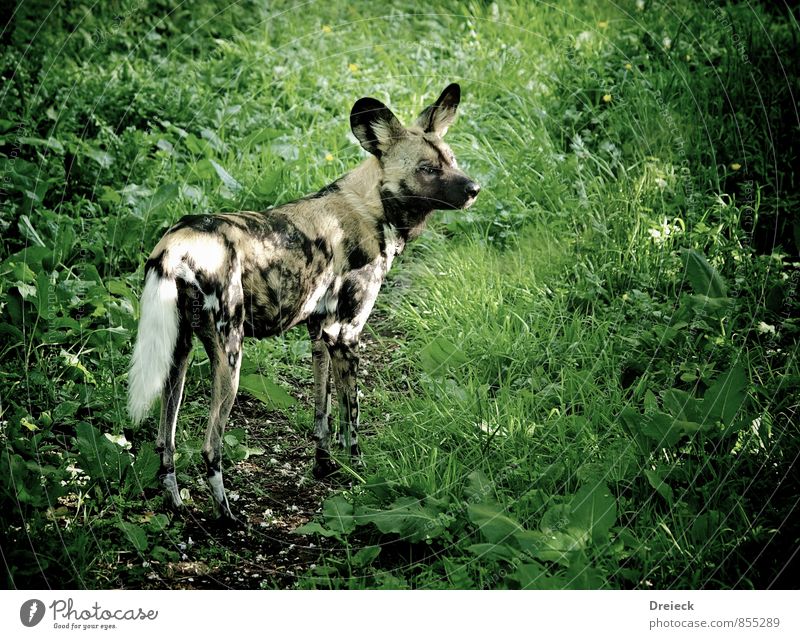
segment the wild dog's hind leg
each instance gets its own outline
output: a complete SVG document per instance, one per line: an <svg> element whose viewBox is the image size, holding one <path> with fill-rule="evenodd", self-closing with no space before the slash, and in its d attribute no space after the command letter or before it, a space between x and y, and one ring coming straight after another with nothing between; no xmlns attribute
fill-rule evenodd
<svg viewBox="0 0 800 639"><path fill-rule="evenodd" d="M223 439L224 429L237 394L241 361L241 347L234 356L229 357L220 340L215 340L209 355L213 379L212 386L211 404L205 440L203 447L203 454L206 465L208 483L217 508L223 518L234 520L236 519L231 510L223 484L222 465Z"/></svg>
<svg viewBox="0 0 800 639"><path fill-rule="evenodd" d="M321 328L319 323L310 320L308 324L309 333L312 341L312 352L315 392L315 410L314 431L316 443L315 460L313 471L314 477L321 478L328 476L334 472L336 468L330 457L331 384L330 367L330 356L327 348L321 338Z"/></svg>
<svg viewBox="0 0 800 639"><path fill-rule="evenodd" d="M229 279L222 288L220 307L213 309L214 325L206 327L201 337L210 360L212 377L211 403L203 453L206 464L208 482L217 509L222 518L232 521L236 521L229 504L223 483L222 466L223 439L224 429L238 391L242 354L244 309L239 267L237 259L229 272Z"/></svg>
<svg viewBox="0 0 800 639"><path fill-rule="evenodd" d="M174 464L175 440L178 413L182 398L184 384L192 342L192 328L182 315L179 325L178 335L172 359L172 364L162 394L161 410L158 433L156 440L156 451L160 455L161 463L159 476L164 487L171 505L175 509L181 508L183 504L179 493Z"/></svg>

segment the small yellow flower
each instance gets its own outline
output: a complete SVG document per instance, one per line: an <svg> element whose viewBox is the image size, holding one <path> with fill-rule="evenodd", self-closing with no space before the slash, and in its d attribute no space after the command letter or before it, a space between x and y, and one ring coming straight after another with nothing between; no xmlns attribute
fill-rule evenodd
<svg viewBox="0 0 800 639"><path fill-rule="evenodd" d="M603 102L608 103L610 103L612 100L612 95L610 94L604 94L602 98Z"/></svg>
<svg viewBox="0 0 800 639"><path fill-rule="evenodd" d="M325 160L328 162L332 162L334 159L333 155L331 153L327 153L325 156Z"/></svg>
<svg viewBox="0 0 800 639"><path fill-rule="evenodd" d="M604 20L605 21L599 21L597 24L597 26L601 29L605 29L607 28L609 24L608 21Z"/></svg>
<svg viewBox="0 0 800 639"><path fill-rule="evenodd" d="M691 60L691 55L687 53L685 57L685 59L687 62Z"/></svg>
<svg viewBox="0 0 800 639"><path fill-rule="evenodd" d="M332 32L332 28L328 25L323 25L322 28L323 33L330 33Z"/></svg>
<svg viewBox="0 0 800 639"><path fill-rule="evenodd" d="M741 164L737 163L734 162L729 165L731 170L736 171L737 171L741 168Z"/></svg>
<svg viewBox="0 0 800 639"><path fill-rule="evenodd" d="M625 69L628 70L632 70L632 68L633 68L631 63L626 63L625 65Z"/></svg>
<svg viewBox="0 0 800 639"><path fill-rule="evenodd" d="M348 65L348 69L353 73L357 72L359 68L357 64L353 63L351 63Z"/></svg>

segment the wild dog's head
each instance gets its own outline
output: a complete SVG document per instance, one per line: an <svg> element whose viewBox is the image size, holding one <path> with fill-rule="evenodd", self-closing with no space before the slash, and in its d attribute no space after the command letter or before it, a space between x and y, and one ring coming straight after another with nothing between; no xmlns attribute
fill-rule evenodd
<svg viewBox="0 0 800 639"><path fill-rule="evenodd" d="M365 149L377 157L383 170L381 194L385 202L393 206L422 213L437 209L459 209L469 207L475 200L481 187L458 168L453 152L442 139L455 118L460 98L459 84L450 84L433 104L424 109L412 126L405 127L386 105L373 98L360 98L351 109L350 120L353 133Z"/></svg>

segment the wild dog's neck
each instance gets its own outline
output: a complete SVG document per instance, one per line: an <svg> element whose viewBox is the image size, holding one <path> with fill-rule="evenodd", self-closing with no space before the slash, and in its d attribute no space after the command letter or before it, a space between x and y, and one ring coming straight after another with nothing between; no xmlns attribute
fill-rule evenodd
<svg viewBox="0 0 800 639"><path fill-rule="evenodd" d="M381 201L383 208L385 221L395 229L405 245L405 243L418 237L425 228L428 216L434 211L429 206L421 205L419 199L405 192L401 185L400 193L396 193L384 186L380 190Z"/></svg>
<svg viewBox="0 0 800 639"><path fill-rule="evenodd" d="M390 187L386 184L383 170L378 158L370 157L357 167L345 175L337 181L339 188L348 197L349 203L361 213L374 217L377 226L384 223L393 227L403 244L419 236L425 228L427 218L432 212L432 208L420 204L421 200L413 195L402 181L397 187Z"/></svg>
<svg viewBox="0 0 800 639"><path fill-rule="evenodd" d="M378 160L372 156L344 175L335 182L342 192L358 199L362 203L359 209L366 207L374 214L379 214L380 204L378 191L382 176L382 169Z"/></svg>

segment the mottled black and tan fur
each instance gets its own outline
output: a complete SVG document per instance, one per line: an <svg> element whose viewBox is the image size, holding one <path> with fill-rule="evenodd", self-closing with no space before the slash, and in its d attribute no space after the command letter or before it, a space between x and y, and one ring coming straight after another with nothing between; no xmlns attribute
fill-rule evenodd
<svg viewBox="0 0 800 639"><path fill-rule="evenodd" d="M387 271L407 242L419 234L432 210L467 208L479 193L479 186L458 169L453 153L441 138L454 119L460 98L460 86L453 84L408 127L404 127L386 106L373 98L358 99L350 114L351 131L371 156L359 166L312 196L262 212L186 216L170 229L153 250L146 264L141 319L129 377L129 410L135 422L145 417L154 398L161 392L162 402L157 444L162 459L162 478L174 507L182 506L173 463L176 423L193 335L198 335L210 358L212 377L211 405L203 450L212 494L224 517L233 518L221 480L222 433L237 392L243 338L273 336L305 322L312 341L315 394L316 477L325 476L334 469L330 456L331 369L339 398L338 444L352 455L358 455L358 340Z"/></svg>

